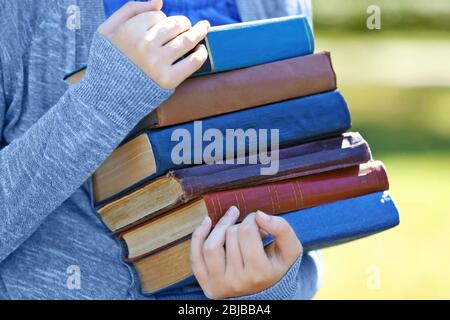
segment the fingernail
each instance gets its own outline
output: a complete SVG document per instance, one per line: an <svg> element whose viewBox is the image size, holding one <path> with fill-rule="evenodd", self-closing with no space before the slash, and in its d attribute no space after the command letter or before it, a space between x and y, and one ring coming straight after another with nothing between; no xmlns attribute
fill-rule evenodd
<svg viewBox="0 0 450 320"><path fill-rule="evenodd" d="M202 226L206 226L209 225L211 220L209 216L206 216L202 222L201 224Z"/></svg>
<svg viewBox="0 0 450 320"><path fill-rule="evenodd" d="M265 213L261 211L257 211L257 213L260 217L262 219L267 222L269 222L271 220L271 216L266 214Z"/></svg>
<svg viewBox="0 0 450 320"><path fill-rule="evenodd" d="M226 215L230 217L234 217L238 215L239 213L239 211L237 207L235 206L231 206L233 207L230 207L226 214Z"/></svg>
<svg viewBox="0 0 450 320"><path fill-rule="evenodd" d="M202 22L206 27L207 28L209 29L211 26L209 21L207 20L202 20Z"/></svg>
<svg viewBox="0 0 450 320"><path fill-rule="evenodd" d="M260 230L260 232L263 240L264 239L265 239L271 235L267 232L263 230Z"/></svg>

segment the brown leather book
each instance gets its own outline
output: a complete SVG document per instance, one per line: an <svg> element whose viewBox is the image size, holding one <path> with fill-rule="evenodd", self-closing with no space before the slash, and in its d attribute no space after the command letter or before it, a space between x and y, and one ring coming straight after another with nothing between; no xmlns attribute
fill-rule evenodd
<svg viewBox="0 0 450 320"><path fill-rule="evenodd" d="M178 124L258 106L336 89L336 77L333 70L329 53L321 53L310 55L234 71L196 78L189 79L176 89L176 93L155 110L155 116L156 122L153 127L160 127Z"/></svg>
<svg viewBox="0 0 450 320"><path fill-rule="evenodd" d="M235 206L239 208L241 215L239 220L243 220L248 214L260 210L270 214L281 214L328 203L386 190L389 188L387 175L383 164L377 161L357 166L299 178L255 186L207 194L191 202L124 233L121 236L128 248L128 259L135 260L159 251L184 238L189 237L195 228L207 216L211 217L214 226L231 206Z"/></svg>
<svg viewBox="0 0 450 320"><path fill-rule="evenodd" d="M371 160L371 154L368 144L359 133L347 133L340 136L316 141L280 150L279 154L278 173L274 175L261 175L262 164L218 164L202 165L173 171L163 177L155 179L143 186L98 209L99 214L106 225L114 232L120 232L125 229L161 214L190 201L204 194L213 192L289 179L363 164ZM136 169L126 177L138 173ZM125 170L117 163L121 171ZM138 150L133 155L142 152ZM109 185L115 182L110 180Z"/></svg>
<svg viewBox="0 0 450 320"><path fill-rule="evenodd" d="M145 129L163 127L197 120L281 101L328 91L336 90L336 77L332 65L329 52L320 53L232 71L188 79L177 88L174 94L153 112L141 121L133 131L138 132ZM78 82L86 71L82 70L67 77L67 81L72 84Z"/></svg>

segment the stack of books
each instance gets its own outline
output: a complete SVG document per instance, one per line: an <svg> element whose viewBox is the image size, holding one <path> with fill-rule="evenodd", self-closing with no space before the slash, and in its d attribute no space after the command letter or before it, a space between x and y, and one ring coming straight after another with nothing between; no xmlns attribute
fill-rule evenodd
<svg viewBox="0 0 450 320"><path fill-rule="evenodd" d="M212 28L205 41L210 57L199 72L179 86L171 97L141 122L127 139L93 175L94 206L106 226L119 237L127 251L125 260L134 265L139 275L143 293L153 293L193 281L189 259L190 237L197 225L208 215L215 224L231 206L237 206L241 213L240 219L257 210L284 217L292 226L307 251L332 246L377 233L399 224L398 212L388 192L388 178L383 163L373 160L368 144L359 133L348 132L351 122L348 107L336 84L336 77L328 52L314 54L314 39L306 17L296 16ZM70 76L67 81L74 83L82 77L82 71ZM273 240L269 237L266 244Z"/></svg>

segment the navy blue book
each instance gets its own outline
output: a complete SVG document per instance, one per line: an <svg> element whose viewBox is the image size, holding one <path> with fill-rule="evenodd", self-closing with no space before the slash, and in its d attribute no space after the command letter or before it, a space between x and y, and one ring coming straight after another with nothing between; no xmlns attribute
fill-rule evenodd
<svg viewBox="0 0 450 320"><path fill-rule="evenodd" d="M95 203L97 207L145 183L170 171L204 163L219 163L227 159L229 163L236 163L234 159L269 151L271 146L275 150L343 133L351 127L350 114L345 100L338 90L306 97L299 98L219 116L156 130L149 130L118 148L93 176Z"/></svg>
<svg viewBox="0 0 450 320"><path fill-rule="evenodd" d="M399 225L399 213L389 193L386 191L362 196L297 211L281 215L289 222L302 243L305 252L341 244L375 234ZM141 284L141 290L145 293L152 293L174 289L182 285L191 284L195 282L190 266L189 257L190 240L186 240L155 254L133 263L139 276ZM273 239L269 238L264 241L267 246Z"/></svg>
<svg viewBox="0 0 450 320"><path fill-rule="evenodd" d="M399 224L399 214L394 202L388 192L380 192L324 205L313 208L289 213L282 215L290 224L301 241L304 247L305 251L311 251L337 245L355 240L395 227Z"/></svg>

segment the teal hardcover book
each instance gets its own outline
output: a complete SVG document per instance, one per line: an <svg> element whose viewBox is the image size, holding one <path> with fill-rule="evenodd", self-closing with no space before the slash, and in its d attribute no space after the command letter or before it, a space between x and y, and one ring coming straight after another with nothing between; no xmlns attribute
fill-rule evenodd
<svg viewBox="0 0 450 320"><path fill-rule="evenodd" d="M193 76L203 75L244 68L312 54L315 46L312 30L307 19L303 14L298 16L286 17L232 24L222 26L212 27L206 38L200 43L206 46L209 54L207 60L204 64ZM85 66L65 76L65 80L72 84L77 82L84 74L87 67Z"/></svg>
<svg viewBox="0 0 450 320"><path fill-rule="evenodd" d="M314 52L314 40L311 28L305 15L296 16L277 18L212 27L206 38L203 42L207 47L209 54L209 58L202 67L195 75L200 75L225 71L253 66L310 54Z"/></svg>

